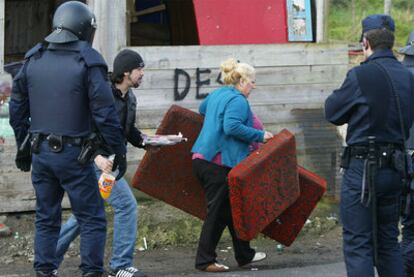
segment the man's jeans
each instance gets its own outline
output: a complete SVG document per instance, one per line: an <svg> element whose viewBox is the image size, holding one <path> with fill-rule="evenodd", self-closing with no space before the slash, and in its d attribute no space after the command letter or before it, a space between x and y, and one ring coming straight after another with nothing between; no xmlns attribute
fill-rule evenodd
<svg viewBox="0 0 414 277"><path fill-rule="evenodd" d="M133 265L133 256L135 243L137 235L137 219L138 213L136 200L128 184L123 177L114 184L110 197L106 201L111 205L114 210L114 228L112 248L112 255L109 266L113 270L126 268ZM59 265L62 261L65 253L69 247L70 243L79 235L80 231L76 218L72 215L62 227L61 229L56 251L56 255L59 260ZM101 170L96 170L97 178L101 175Z"/></svg>

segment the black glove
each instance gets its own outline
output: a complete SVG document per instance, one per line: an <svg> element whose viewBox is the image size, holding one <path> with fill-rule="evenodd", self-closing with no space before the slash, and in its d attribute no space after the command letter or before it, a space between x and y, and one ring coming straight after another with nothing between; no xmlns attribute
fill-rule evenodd
<svg viewBox="0 0 414 277"><path fill-rule="evenodd" d="M22 171L26 172L30 171L31 167L31 163L32 157L30 152L30 148L28 149L22 150L18 150L16 156L15 162L17 167L18 168Z"/></svg>
<svg viewBox="0 0 414 277"><path fill-rule="evenodd" d="M118 175L116 176L116 180L119 180L125 174L127 167L126 155L124 154L116 154L114 159L112 171L116 171L114 170L118 169Z"/></svg>

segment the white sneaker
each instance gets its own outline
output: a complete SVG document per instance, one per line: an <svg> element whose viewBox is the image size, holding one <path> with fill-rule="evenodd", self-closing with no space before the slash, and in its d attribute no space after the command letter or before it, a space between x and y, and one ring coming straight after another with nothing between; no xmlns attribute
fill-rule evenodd
<svg viewBox="0 0 414 277"><path fill-rule="evenodd" d="M128 268L116 270L117 271L112 271L109 273L109 277L147 277L147 275L134 267L128 267Z"/></svg>
<svg viewBox="0 0 414 277"><path fill-rule="evenodd" d="M252 263L261 261L265 259L266 259L267 256L266 253L262 252L256 252L251 262Z"/></svg>

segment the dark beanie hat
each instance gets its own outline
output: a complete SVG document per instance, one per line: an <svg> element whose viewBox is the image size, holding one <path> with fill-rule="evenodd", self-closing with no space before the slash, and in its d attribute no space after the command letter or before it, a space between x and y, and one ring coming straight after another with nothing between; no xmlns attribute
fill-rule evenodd
<svg viewBox="0 0 414 277"><path fill-rule="evenodd" d="M143 68L145 65L143 60L141 56L136 52L128 49L125 49L120 52L117 55L114 60L113 67L113 74L116 76L121 75L126 72L130 72L134 69L139 68Z"/></svg>

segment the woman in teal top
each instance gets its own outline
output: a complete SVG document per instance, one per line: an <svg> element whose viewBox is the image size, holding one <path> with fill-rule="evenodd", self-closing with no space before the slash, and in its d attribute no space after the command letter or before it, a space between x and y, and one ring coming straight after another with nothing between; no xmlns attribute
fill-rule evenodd
<svg viewBox="0 0 414 277"><path fill-rule="evenodd" d="M204 117L203 127L192 149L193 157L193 172L203 186L206 195L208 206L207 216L204 222L200 236L196 259L196 268L203 271L212 272L220 272L230 270L227 266L217 263L215 250L224 229L228 227L232 237L236 260L240 266L265 259L266 254L252 249L248 241L243 241L237 238L233 225L229 200L227 177L228 171L249 155L249 145L254 142L265 142L273 136L270 132L253 129L253 115L247 100L251 90L255 88L255 71L253 67L244 63L238 63L233 59L229 59L221 64L221 72L225 86L214 91L200 105L199 111Z"/></svg>

